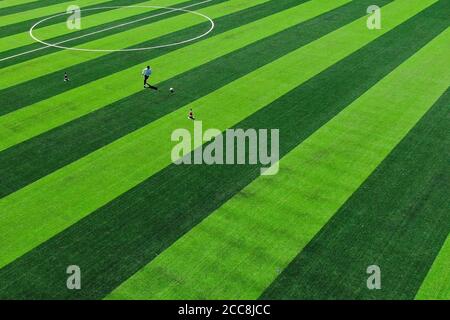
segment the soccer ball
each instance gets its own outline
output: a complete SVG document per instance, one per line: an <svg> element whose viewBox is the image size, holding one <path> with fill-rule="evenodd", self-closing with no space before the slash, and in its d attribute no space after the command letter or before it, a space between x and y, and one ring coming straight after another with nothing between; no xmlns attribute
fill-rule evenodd
<svg viewBox="0 0 450 320"><path fill-rule="evenodd" d="M174 93L174 89L172 88L170 88L170 92L173 93Z"/></svg>

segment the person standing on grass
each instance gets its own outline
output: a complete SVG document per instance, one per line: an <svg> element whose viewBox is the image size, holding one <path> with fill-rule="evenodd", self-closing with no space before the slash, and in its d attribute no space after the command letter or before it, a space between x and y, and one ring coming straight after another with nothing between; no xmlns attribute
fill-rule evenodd
<svg viewBox="0 0 450 320"><path fill-rule="evenodd" d="M147 66L144 70L143 68L142 74L144 77L144 88L150 88L154 90L158 90L158 88L147 83L147 82L149 78L152 73L150 66Z"/></svg>
<svg viewBox="0 0 450 320"><path fill-rule="evenodd" d="M69 82L69 78L67 72L64 72L64 82Z"/></svg>

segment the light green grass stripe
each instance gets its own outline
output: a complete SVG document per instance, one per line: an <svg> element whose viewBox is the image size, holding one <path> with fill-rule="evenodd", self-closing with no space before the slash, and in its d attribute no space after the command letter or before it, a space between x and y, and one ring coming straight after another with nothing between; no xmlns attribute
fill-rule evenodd
<svg viewBox="0 0 450 320"><path fill-rule="evenodd" d="M0 2L0 7L1 9L13 6L25 4L33 2L35 2L38 0L3 0L1 1Z"/></svg>
<svg viewBox="0 0 450 320"><path fill-rule="evenodd" d="M256 299L336 212L445 91L450 83L450 74L446 71L450 66L446 53L450 48L450 28L373 87L281 160L279 174L271 177L260 177L216 211L111 294L109 298L156 299Z"/></svg>
<svg viewBox="0 0 450 320"><path fill-rule="evenodd" d="M69 5L77 5L81 7L104 3L110 0L84 0L81 4L80 1L70 1L30 10L24 12L20 12L0 17L0 27L29 20L36 19L60 13L65 12Z"/></svg>
<svg viewBox="0 0 450 320"><path fill-rule="evenodd" d="M71 30L66 27L66 22L51 25L35 29L33 34L41 40L45 40L64 35L71 34L75 37L77 36L77 32L111 22L117 20L134 16L147 12L150 13L158 9L152 8L139 8L127 9L122 8L105 11L100 10L90 11L96 13L85 17L82 16L81 24L82 28L79 30L75 29ZM28 31L2 38L2 42L0 46L0 51L6 51L35 43L35 40L31 38ZM153 0L134 4L132 5L141 6L162 6L169 7L175 4L185 2L185 0L161 0L157 1Z"/></svg>
<svg viewBox="0 0 450 320"><path fill-rule="evenodd" d="M435 260L432 266L420 288L416 296L416 300L450 300L450 236L448 236L443 246Z"/></svg>
<svg viewBox="0 0 450 320"><path fill-rule="evenodd" d="M142 90L140 76L142 65L129 68L125 70L97 80L78 88L73 89L0 117L0 151L109 104L138 92ZM349 0L329 1L331 0L321 1L315 0L281 12L227 32L152 60L151 64L154 70L154 75L152 81L163 81L238 49L327 11L349 2ZM268 0L233 0L233 2L228 2L227 6L221 5L215 6L214 12L211 7L208 13L217 15L230 13ZM92 92L97 92L96 96L92 96ZM55 65L57 61L50 62ZM20 72L15 73L19 76Z"/></svg>
<svg viewBox="0 0 450 320"><path fill-rule="evenodd" d="M170 139L171 132L190 123L186 118L187 110L179 110L87 156L0 200L0 245L2 252L0 263L1 267L23 254L144 180L170 163L170 150L172 146ZM295 23L319 14L311 7L315 4L321 8L327 3L327 10L346 2L341 0L313 0L302 5L306 11L291 9L286 16L280 13L199 43L155 60L159 66L166 66L167 78L183 70L183 66L193 67L192 63L201 64L221 55L235 50L273 32L282 26L287 27L289 21ZM200 100L195 106L204 105L200 113L205 117L217 121L210 124L223 128L232 125L283 94L271 92L269 96L252 90L249 95L261 98L247 110L240 108L239 100L242 95L241 88L254 87L255 78L262 76L257 82L272 78L271 74L265 72L284 65L290 65L295 60L302 61L305 51L298 51L286 60L280 60L276 66L263 68L254 74L226 87ZM288 90L288 86L294 87L306 78L296 79L297 74L292 72L283 76L289 80L282 91ZM305 67L320 72L321 65L314 68L305 59L299 68ZM120 77L114 83L114 87L126 86L129 82ZM96 96L107 96L119 90L106 93L100 89L88 92L96 92ZM331 65L336 57L325 58ZM332 41L337 37L327 37L326 42ZM260 91L270 92L264 87L259 87ZM321 51L321 46L316 44L316 50ZM315 51L313 46L305 52ZM131 79L135 76L133 69ZM231 101L229 106L224 102ZM282 78L271 80L276 82ZM179 62L174 66L173 61ZM209 56L205 57L205 51Z"/></svg>
<svg viewBox="0 0 450 320"><path fill-rule="evenodd" d="M77 47L88 49L117 49L129 47L165 35L182 30L186 28L207 22L206 19L194 14L185 13L177 16L151 23L151 18L148 24L132 29L117 29L118 33L85 43ZM6 88L25 81L94 59L108 54L108 52L74 52L67 50L63 50L4 68L5 81L3 87ZM220 17L236 12L270 1L271 0L231 0L226 2L214 5L209 7L196 10L208 16L213 19ZM19 71L25 69L30 70L25 74ZM42 108L39 103L37 108Z"/></svg>

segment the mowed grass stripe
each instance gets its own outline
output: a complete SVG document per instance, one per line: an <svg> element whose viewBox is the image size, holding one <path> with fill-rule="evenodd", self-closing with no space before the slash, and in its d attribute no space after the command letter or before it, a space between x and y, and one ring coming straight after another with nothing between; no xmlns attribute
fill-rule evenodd
<svg viewBox="0 0 450 320"><path fill-rule="evenodd" d="M151 23L151 20L141 26L127 25L124 31L122 28L116 30L114 34L84 43L82 48L95 49L114 49L129 48L149 40L153 39L200 24L205 25L204 32L208 31L210 24L205 18L189 13L183 13L183 14ZM74 53L69 50L63 50L33 59L8 67L4 69L5 76L16 74L23 68L31 68L28 78L21 75L18 75L12 79L5 81L4 89L27 80L60 70L109 54L109 52L92 52ZM249 1L237 0L232 0L221 3L213 1L209 3L209 7L201 9L196 8L196 11L203 13L213 19L270 1L271 0L253 0ZM136 36L141 34L144 37Z"/></svg>
<svg viewBox="0 0 450 320"><path fill-rule="evenodd" d="M162 90L166 91L170 85L177 88L177 93L168 99L167 94L152 96L150 108L148 92L142 92L126 98L72 122L43 134L0 153L0 174L3 178L0 189L0 198L9 194L125 135L203 96L288 53L293 50L314 40L364 15L364 7L371 1L366 0L348 3L342 7L268 37L255 43L171 79L161 84ZM244 14L218 20L218 31L223 32L232 27L232 22L236 19L243 22L249 14ZM270 10L289 4L287 0L282 2L278 2L258 8L258 14L268 15ZM118 65L124 59L118 55L116 60L95 63L85 69L95 72L95 64ZM17 163L16 158L33 158L38 165L31 166L26 162ZM279 20L285 22L287 27L292 23L284 18ZM300 18L299 12L293 12L296 18ZM52 79L48 79L45 84L50 85ZM142 59L152 59L145 55ZM80 146L80 140L85 142ZM268 46L272 50L265 50ZM386 0L381 3L389 3Z"/></svg>
<svg viewBox="0 0 450 320"><path fill-rule="evenodd" d="M309 18L315 15L320 13L322 11L330 10L335 7L340 5L338 4L342 4L346 1L342 1L338 3L334 2L328 0L328 4L329 5L325 6L319 5L316 9L318 10L311 10L311 6L309 5L305 6L303 10L303 12L300 10L295 10L289 11L289 14L296 14L295 18L298 22L299 21ZM293 24L293 20L291 20L289 24ZM261 27L265 26L261 22ZM271 21L276 21L276 19L272 19ZM320 1L316 1L317 4ZM255 26L257 25L253 25L253 27ZM260 34L257 36L261 36ZM280 18L280 16L277 17ZM249 38L246 39L249 40ZM325 2L320 2L323 3ZM231 41L233 40L232 38Z"/></svg>
<svg viewBox="0 0 450 320"><path fill-rule="evenodd" d="M4 1L0 2L0 9L3 9L11 6L15 6L24 4L37 1L38 0L7 0L9 1Z"/></svg>
<svg viewBox="0 0 450 320"><path fill-rule="evenodd" d="M395 70L287 155L280 160L280 172L274 176L258 178L157 257L153 261L113 292L109 297L123 299L256 299L262 293L295 256L310 240L415 124L447 88L450 81L450 76L444 71L450 64L445 54L449 48L450 28Z"/></svg>
<svg viewBox="0 0 450 320"><path fill-rule="evenodd" d="M186 110L183 109L166 116L139 130L65 167L13 194L0 200L0 207L6 214L2 216L2 234L9 235L3 239L4 254L0 265L5 265L14 259L146 179L169 164L171 147L169 141L151 139L153 145L148 149L149 137L164 136L168 139L174 129L186 126ZM201 119L206 119L205 127L225 128L230 126L253 113L354 51L377 38L434 2L423 2L417 3L397 1L385 7L385 11L390 17L386 22L385 30L369 33L359 26L365 26L365 19L361 19L277 60L266 66L195 102L191 106L201 106L198 113ZM323 53L323 46L329 43L339 43L332 55ZM267 86L272 86L283 82L283 87L277 92L260 93ZM274 79L275 70L287 70ZM264 86L255 86L255 79L259 79ZM29 228L40 231L31 233L24 231ZM246 98L235 93L248 92ZM348 44L344 39L354 45L347 49ZM25 223L22 217L25 213L27 218ZM303 74L299 78L299 69ZM413 10L411 4L417 5ZM242 33L238 39L244 38ZM227 99L229 104L223 104ZM71 185L66 184L70 179ZM134 169L131 173L129 167Z"/></svg>
<svg viewBox="0 0 450 320"><path fill-rule="evenodd" d="M27 11L41 7L56 4L68 1L66 0L17 0L19 1L14 0L8 1L10 0L4 0L0 2L4 5L0 5L0 16L9 15L15 13Z"/></svg>
<svg viewBox="0 0 450 320"><path fill-rule="evenodd" d="M138 65L102 78L92 82L80 88L76 88L8 114L0 118L0 136L6 137L0 141L0 151L80 117L142 90L142 82L138 78L143 65ZM303 20L285 13L280 16L275 15L230 31L195 44L172 52L152 60L152 66L154 70L154 82L160 82L192 69L242 47L257 41L284 29L285 24L279 24L278 17L285 17L293 25ZM255 0L251 2L244 0L234 0L233 5L225 9L222 5L214 6L216 12L209 11L210 15L214 13L218 15L240 11L268 0ZM310 11L316 15L323 12L322 8L334 8L349 1L341 0L334 2L328 0L315 2L312 5L304 2L306 17ZM96 92L96 97L92 96L91 92ZM248 32L243 37L242 31ZM268 28L266 24L270 24L272 28ZM303 7L299 8L303 11Z"/></svg>
<svg viewBox="0 0 450 320"><path fill-rule="evenodd" d="M34 9L41 7L48 6L62 2L66 2L68 0L39 0L41 1L35 0L2 0L0 3L0 17L3 16L10 15L16 13L28 11Z"/></svg>
<svg viewBox="0 0 450 320"><path fill-rule="evenodd" d="M75 1L61 2L63 3L54 4L49 6L45 6L23 12L19 12L8 15L2 16L0 20L0 28L8 25L22 22L28 20L36 20L48 16L60 13L65 12L69 5L80 5ZM108 1L102 0L83 0L83 6L94 5L102 4Z"/></svg>
<svg viewBox="0 0 450 320"><path fill-rule="evenodd" d="M51 43L55 43L70 38L79 36L81 32L82 34L89 33L94 27L106 25L110 28L110 25L118 25L124 22L120 21L126 19L127 22L133 20L125 18L141 18L155 13L151 13L159 9L155 8L135 8L131 9L123 8L108 10L93 10L91 15L82 18L82 29L75 29L71 30L66 27L66 20L69 15L64 16L64 21L57 23L36 28L33 34L40 39ZM0 59L15 54L33 49L37 46L43 46L41 43L37 44L35 40L31 38L28 31L2 38L2 44L0 48L3 52ZM185 2L190 2L185 0L160 0L157 5L168 7ZM132 4L138 6L155 6L156 2L153 0L149 1ZM14 53L6 52L18 48L21 50L13 50ZM72 46L70 42L65 45ZM146 23L151 22L149 19ZM95 27L95 30L100 29Z"/></svg>
<svg viewBox="0 0 450 320"><path fill-rule="evenodd" d="M10 0L6 1L1 1L0 4L0 15L4 15L7 14L7 11L3 9L7 8L19 6L26 4L31 4L29 3L37 2L37 0Z"/></svg>
<svg viewBox="0 0 450 320"><path fill-rule="evenodd" d="M415 298L415 299L420 300L450 300L450 276L449 272L450 268L450 236L449 236L443 246L441 250L433 264L431 269L427 275L420 289ZM448 220L443 222L448 224ZM445 196L446 198L449 192Z"/></svg>
<svg viewBox="0 0 450 320"><path fill-rule="evenodd" d="M61 11L57 11L53 13L38 17L27 20L21 20L18 22L4 26L0 28L0 39L4 37L29 31L31 26L38 21L47 17L52 16L56 14L65 12L69 4L79 5L81 9L96 8L102 6L130 5L143 0L110 0L97 3L97 2L92 4L88 3L84 3L80 4L80 2L74 1L67 5L63 5ZM65 17L60 17L45 23L48 25L54 23L63 21ZM85 11L83 17L86 17L95 13L92 11ZM39 1L39 5L44 5L44 2ZM50 2L45 2L45 3L50 5ZM15 13L20 14L20 10ZM104 9L107 10L113 10L111 9ZM39 6L38 8L43 9Z"/></svg>
<svg viewBox="0 0 450 320"><path fill-rule="evenodd" d="M200 221L218 206L259 175L259 168L244 166L206 166L171 166L51 239L3 269L0 275L0 281L6 285L2 297L41 298L51 296L77 298L99 298L126 279ZM241 128L274 127L284 131L281 148L282 155L290 150L368 88L414 52L446 26L446 20L436 27L427 13L438 12L443 8L434 6L343 61L259 112L237 126ZM76 295L59 285L65 282L65 275L57 271L76 260L90 274L83 277L91 285ZM122 265L120 269L110 269L110 265ZM332 20L328 15L321 22ZM349 80L342 81L344 73ZM416 30L415 34L409 34L409 30ZM32 275L39 274L39 280ZM296 103L303 100L301 106ZM382 52L385 58L380 58ZM314 104L314 108L307 107Z"/></svg>
<svg viewBox="0 0 450 320"><path fill-rule="evenodd" d="M277 279L263 295L264 299L413 299L450 230L450 198L447 196L450 190L450 173L448 169L450 156L450 118L448 111L450 100L450 90L439 100L355 193ZM379 265L382 277L381 290L369 290L366 283L369 276L366 271L370 265ZM445 274L440 275L444 277L432 282L438 285L436 289L445 282ZM402 92L414 96L414 90Z"/></svg>
<svg viewBox="0 0 450 320"><path fill-rule="evenodd" d="M143 13L130 17L111 22L88 29L84 29L79 33L75 35L69 34L51 39L50 43L65 45L72 48L77 48L82 47L84 43L90 42L108 37L114 35L125 30L135 29L140 27L186 14L186 12L168 9L157 9L151 12ZM176 43L193 38L205 33L210 28L211 24L203 17L198 16L198 23L172 32L170 30L162 35L148 38L143 33L139 43L121 49L144 48ZM95 52L83 52L71 50L65 50L53 47L45 47L37 42L35 44L5 52L0 57L0 67L6 68L62 51L70 51L74 54L92 54ZM172 46L154 49L139 50L131 52L125 52L111 51L102 53L98 58L116 54L137 56L142 53L146 53L150 55L153 51L163 52L169 49L174 49L183 47L194 42L188 42ZM215 2L200 2L197 0L189 0L172 6L169 8L184 8L198 11L199 9L229 1L230 0L212 0ZM32 80L36 81L45 76L49 76L54 73L62 74L60 69L47 72L42 72L41 76L31 78L19 84L23 85ZM64 70L80 66L82 63L68 65ZM120 49L115 43L108 48L104 47L104 49ZM92 62L96 59L95 56L88 58L86 62ZM138 10L135 7L131 10Z"/></svg>

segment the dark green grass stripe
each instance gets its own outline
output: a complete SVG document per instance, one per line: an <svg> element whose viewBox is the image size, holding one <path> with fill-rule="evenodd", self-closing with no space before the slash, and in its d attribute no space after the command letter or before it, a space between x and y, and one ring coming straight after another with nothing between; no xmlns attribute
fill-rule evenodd
<svg viewBox="0 0 450 320"><path fill-rule="evenodd" d="M262 296L263 299L413 299L434 260L450 231L450 130L450 114L448 108L450 104L450 89L442 97L340 210L324 228L297 257ZM368 290L366 284L367 277L366 270L368 266L376 264L381 268L382 290Z"/></svg>
<svg viewBox="0 0 450 320"><path fill-rule="evenodd" d="M37 19L27 20L12 24L7 25L0 28L0 38L19 33L27 32L34 23L51 15L43 16ZM96 4L89 6L84 7L81 3L82 9L95 8L95 7L104 6L130 5L132 5L143 1L141 0L113 0L100 4ZM95 11L88 11L84 12L84 16L88 16L99 12L94 10ZM57 23L63 20L56 18L53 22ZM112 10L114 9L105 9L105 11Z"/></svg>
<svg viewBox="0 0 450 320"><path fill-rule="evenodd" d="M0 197L5 196L50 173L129 133L201 97L307 43L349 22L354 18L363 14L363 4L350 4L339 9L318 17L211 62L163 83L160 87L167 92L149 96L149 92L141 92L76 120L4 151L0 153L0 174L3 178L0 184ZM236 21L245 22L259 18L261 14L269 15L275 8L280 9L286 5L288 1L282 4L273 2L271 6L260 7L259 10L251 10L219 20L218 27L221 32L231 28ZM106 66L125 68L130 62L119 55L114 59L90 64L78 70L81 73L68 72L82 78L97 70L110 71L102 69ZM40 82L44 94L53 87L61 88L61 76L54 75ZM167 91L169 85L177 88L177 93L169 99ZM16 161L22 157L36 160L33 165L25 161ZM142 53L142 62L149 60L148 54ZM291 4L299 2L290 0ZM19 92L28 88L24 87Z"/></svg>
<svg viewBox="0 0 450 320"><path fill-rule="evenodd" d="M56 4L68 1L66 0L40 0L38 1L16 5L5 8L1 8L0 11L0 17L3 16L30 10L39 8ZM6 1L8 0L4 0L2 1Z"/></svg>
<svg viewBox="0 0 450 320"><path fill-rule="evenodd" d="M101 298L137 271L253 180L260 175L259 166L178 166L172 165L157 174L35 249L0 270L0 282L4 283L4 289L0 291L0 298ZM236 126L240 128L279 128L281 133L280 146L281 155L285 155L305 139L439 33L446 28L446 20L429 19L444 8L442 3L432 7L355 53L245 120ZM82 291L68 292L65 288L66 275L64 271L67 265L76 263L84 270L84 286Z"/></svg>
<svg viewBox="0 0 450 320"><path fill-rule="evenodd" d="M187 43L183 45L164 48L156 50L131 52L115 52L65 69L72 78L70 88L78 87L98 79L131 67L141 63L146 63L152 59L191 44ZM0 108L0 116L48 98L61 93L67 90L67 86L61 82L61 72L55 72L0 91L0 100L5 101ZM288 0L281 2L268 2L216 19L216 27L214 31L214 36L240 26L263 18L275 13L298 5L302 2L306 2L308 0ZM209 23L205 23L163 36L150 41L146 41L135 46L140 47L150 46L160 43L171 43L181 39L186 39L195 34L197 35L203 32L209 27Z"/></svg>
<svg viewBox="0 0 450 320"><path fill-rule="evenodd" d="M179 11L175 11L163 15L157 16L149 20L139 21L122 27L109 30L79 39L74 40L63 44L72 47L80 46L82 44L96 40L104 37L152 23L170 18L176 16L184 14L184 12ZM142 18L159 14L168 11L165 9L160 9L153 11L140 14L122 19L117 20L104 24L90 28L83 29L77 32L76 37L80 36L124 23L130 22ZM38 51L1 62L0 66L4 67L62 50L57 48L46 48L48 49ZM36 43L13 49L0 53L0 59L42 47L42 43ZM74 33L56 37L45 40L50 43L57 43L75 37ZM214 0L213 2L203 3L195 6L196 10L228 1L229 0ZM180 8L192 5L201 2L198 0L191 0L172 6L175 8ZM67 16L62 16L48 21L52 24L66 20ZM153 40L149 42L146 42L146 46L153 46L161 43L157 40ZM171 35L171 41L176 42L187 38L175 37ZM201 26L204 33L208 28L210 23L206 23ZM88 11L90 14L104 12L112 9L106 9L99 11ZM198 32L197 28L189 28L189 30ZM197 35L191 32L187 36ZM142 44L130 47L141 47ZM144 33L141 38L146 38ZM42 26L47 26L43 24Z"/></svg>

